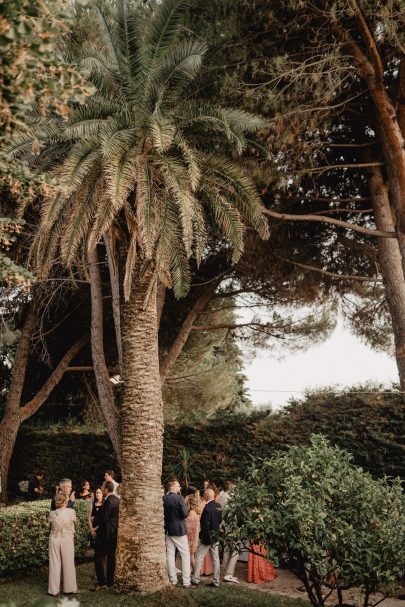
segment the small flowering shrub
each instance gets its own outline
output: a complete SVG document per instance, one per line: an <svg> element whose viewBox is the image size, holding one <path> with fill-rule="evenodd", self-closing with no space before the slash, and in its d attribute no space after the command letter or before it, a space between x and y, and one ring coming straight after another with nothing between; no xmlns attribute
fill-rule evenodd
<svg viewBox="0 0 405 607"><path fill-rule="evenodd" d="M0 577L8 577L20 572L29 570L42 565L48 561L48 545L49 533L48 518L50 510L50 499L31 502L24 502L17 505L0 509ZM77 519L75 538L75 556L84 556L85 551L88 544L88 513L89 505L87 501L78 500L75 504Z"/></svg>

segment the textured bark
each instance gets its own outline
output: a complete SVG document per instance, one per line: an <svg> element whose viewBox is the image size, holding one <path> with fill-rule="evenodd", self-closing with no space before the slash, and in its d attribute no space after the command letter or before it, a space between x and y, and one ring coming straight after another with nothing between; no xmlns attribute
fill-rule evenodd
<svg viewBox="0 0 405 607"><path fill-rule="evenodd" d="M162 385L163 385L184 347L193 328L195 322L210 300L213 296L220 280L217 280L212 282L209 286L200 296L195 302L183 323L177 336L167 354L162 360L160 364L160 376Z"/></svg>
<svg viewBox="0 0 405 607"><path fill-rule="evenodd" d="M119 591L157 592L169 585L166 567L161 484L163 440L163 409L159 367L157 329L156 284L144 310L143 308L148 287L152 278L151 270L140 277L138 263L134 271L134 283L130 299L122 307L122 327L124 374L124 391L121 415L122 441L121 454L122 485L118 539L116 581Z"/></svg>
<svg viewBox="0 0 405 607"><path fill-rule="evenodd" d="M385 287L386 296L392 322L395 345L395 354L399 375L401 390L405 390L405 285L400 248L397 240L380 238L378 242L378 247L380 268ZM371 169L370 174L370 191L373 203L375 221L379 230L391 230L394 224L388 194L388 189L383 179L380 169Z"/></svg>
<svg viewBox="0 0 405 607"><path fill-rule="evenodd" d="M88 258L91 294L91 350L100 408L102 416L119 462L121 453L119 419L119 413L115 405L112 385L109 379L109 373L105 358L103 330L103 300L101 278L97 248L88 253Z"/></svg>
<svg viewBox="0 0 405 607"><path fill-rule="evenodd" d="M119 278L119 271L117 259L113 244L112 236L108 234L103 237L106 245L107 258L109 270L112 298L112 307L114 324L116 339L118 358L119 371L122 377L123 370L122 347L120 301Z"/></svg>
<svg viewBox="0 0 405 607"><path fill-rule="evenodd" d="M166 288L163 283L162 284L160 280L158 280L157 289L157 326L159 331L159 329L165 301L166 292Z"/></svg>

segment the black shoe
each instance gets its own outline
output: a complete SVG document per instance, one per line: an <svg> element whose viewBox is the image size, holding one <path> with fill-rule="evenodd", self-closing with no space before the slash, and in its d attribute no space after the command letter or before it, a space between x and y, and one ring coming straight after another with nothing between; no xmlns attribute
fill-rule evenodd
<svg viewBox="0 0 405 607"><path fill-rule="evenodd" d="M217 588L217 589L219 588L219 584L214 584L216 583L212 582L206 585L207 586L213 588Z"/></svg>

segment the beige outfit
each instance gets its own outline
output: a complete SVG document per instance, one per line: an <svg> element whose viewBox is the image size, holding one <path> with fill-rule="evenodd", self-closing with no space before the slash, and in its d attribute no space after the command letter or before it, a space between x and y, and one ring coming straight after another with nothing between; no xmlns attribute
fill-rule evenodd
<svg viewBox="0 0 405 607"><path fill-rule="evenodd" d="M49 547L49 574L48 593L56 596L60 592L61 574L63 570L63 592L68 593L77 592L77 586L74 559L74 533L76 518L76 512L71 508L62 508L50 512L49 519L50 528Z"/></svg>

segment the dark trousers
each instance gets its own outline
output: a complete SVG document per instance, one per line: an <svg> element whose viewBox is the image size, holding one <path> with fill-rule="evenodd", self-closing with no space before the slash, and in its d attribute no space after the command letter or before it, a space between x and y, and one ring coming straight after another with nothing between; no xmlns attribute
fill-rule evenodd
<svg viewBox="0 0 405 607"><path fill-rule="evenodd" d="M110 540L96 540L95 544L94 559L96 576L99 584L102 585L112 586L114 582L115 564L116 558L115 558L117 542L117 538ZM106 561L106 573L105 570L105 559Z"/></svg>

